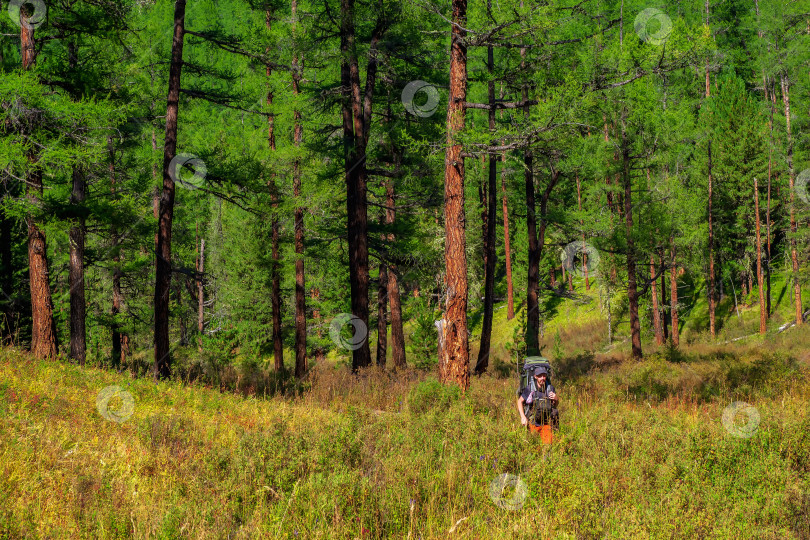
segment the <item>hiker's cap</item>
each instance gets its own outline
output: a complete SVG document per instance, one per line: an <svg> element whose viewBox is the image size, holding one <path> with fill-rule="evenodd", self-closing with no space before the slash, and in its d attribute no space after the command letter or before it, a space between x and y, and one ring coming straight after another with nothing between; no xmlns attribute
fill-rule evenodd
<svg viewBox="0 0 810 540"><path fill-rule="evenodd" d="M535 368L534 372L534 376L538 376L542 374L548 376L548 371L546 367L544 366L539 366Z"/></svg>

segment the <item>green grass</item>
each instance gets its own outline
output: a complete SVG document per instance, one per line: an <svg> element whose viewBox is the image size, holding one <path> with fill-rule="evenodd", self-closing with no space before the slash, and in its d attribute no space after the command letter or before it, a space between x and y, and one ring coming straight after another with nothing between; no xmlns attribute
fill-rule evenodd
<svg viewBox="0 0 810 540"><path fill-rule="evenodd" d="M640 363L595 354L557 359L562 425L554 444L546 448L517 425L514 407L514 380L486 376L474 379L467 395L440 386L423 372L401 371L395 376L372 369L353 377L343 367L316 367L309 388L299 397L255 399L177 383L159 383L53 361L35 361L17 350L0 351L0 538L502 538L807 538L810 533L810 430L808 360L785 351L800 351L810 339L810 333L803 328L785 334L775 346L710 348L700 345L677 352L662 350ZM721 424L723 409L733 400L748 401L758 409L762 421L751 438L734 438ZM113 383L127 389L135 400L134 414L122 424L105 420L96 409L96 394ZM521 477L529 493L519 511L500 508L489 497L490 483L505 472Z"/></svg>
<svg viewBox="0 0 810 540"><path fill-rule="evenodd" d="M614 294L614 344L607 346L605 313L597 282L589 291L576 279L576 300L544 296L542 353L552 359L561 403L562 428L549 448L519 427L514 406L515 379L508 377L513 362L507 349L524 308L516 295L516 318L507 321L505 303L495 306L490 374L473 378L467 395L439 385L427 372L409 369L391 373L370 369L355 377L347 371L348 356L331 351L302 386L271 374L272 358L251 358L239 353L219 376L219 384L243 395L177 382L162 383L56 361L37 361L14 349L0 350L0 538L423 538L810 538L810 382L810 328L776 329L792 317L792 302L783 279L773 276L774 308L766 336L758 336L757 289L740 303L739 319L730 295L718 307L720 332L713 343L706 336L708 311L701 283L689 284L698 293L684 300L681 350L653 345L649 323L642 314L645 360L629 361L628 323L621 293ZM121 424L107 420L96 410L96 395L109 385L119 385L134 396L134 414ZM721 422L724 409L734 400L754 404L762 420L751 438L733 437ZM528 489L528 496L519 510L501 509L489 496L490 484L503 473L518 476ZM193 349L178 351L178 361L206 373L222 358L208 359ZM477 358L481 317L472 315L471 361ZM377 339L371 330L372 355ZM406 337L415 330L408 320Z"/></svg>

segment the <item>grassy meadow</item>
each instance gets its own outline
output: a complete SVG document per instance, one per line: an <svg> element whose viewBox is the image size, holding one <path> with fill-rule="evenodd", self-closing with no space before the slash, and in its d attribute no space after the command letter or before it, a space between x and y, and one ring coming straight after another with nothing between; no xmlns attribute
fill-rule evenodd
<svg viewBox="0 0 810 540"><path fill-rule="evenodd" d="M561 396L561 427L552 446L543 446L518 425L514 402L514 377L485 376L474 379L467 395L442 387L425 371L382 372L371 368L355 378L343 366L318 365L304 386L269 397L217 391L197 384L163 383L58 361L36 361L19 350L0 351L0 538L334 538L338 539L539 538L810 538L810 444L808 331L804 326L773 337L767 344L687 345L680 352L662 347L639 363L626 359L624 353L576 354L557 359L555 379ZM132 395L131 415L122 422L105 419L96 407L99 391L114 384ZM755 427L743 413L726 429L722 411L735 400L751 403L761 418ZM121 396L109 400L107 411L126 414ZM504 473L515 483L497 484Z"/></svg>

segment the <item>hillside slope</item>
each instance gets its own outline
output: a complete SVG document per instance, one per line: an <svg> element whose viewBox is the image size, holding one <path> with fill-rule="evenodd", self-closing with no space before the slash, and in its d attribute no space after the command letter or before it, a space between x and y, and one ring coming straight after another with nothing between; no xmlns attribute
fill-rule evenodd
<svg viewBox="0 0 810 540"><path fill-rule="evenodd" d="M688 348L670 362L659 354L637 364L606 355L573 356L555 360L563 423L554 444L544 448L516 422L513 379L475 378L466 396L442 387L423 372L381 373L372 369L354 378L343 368L319 366L301 397L246 398L197 386L162 383L56 362L39 362L16 350L0 351L0 538L519 538L807 538L810 531L810 418L808 414L808 361L797 353L810 334L802 328L782 335L768 348ZM744 414L724 426L722 413L735 399L752 403L761 420L754 426ZM120 396L96 405L101 390L115 384L132 395L131 412ZM517 487L498 494L498 478L514 479Z"/></svg>

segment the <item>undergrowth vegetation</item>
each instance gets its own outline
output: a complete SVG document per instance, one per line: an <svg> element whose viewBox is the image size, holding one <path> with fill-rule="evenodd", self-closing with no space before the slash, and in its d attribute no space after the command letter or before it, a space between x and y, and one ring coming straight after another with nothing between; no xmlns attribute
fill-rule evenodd
<svg viewBox="0 0 810 540"><path fill-rule="evenodd" d="M805 330L798 330L778 348L761 346L714 348L699 345L678 351L662 348L643 362L633 362L620 355L578 354L556 360L555 383L561 396L561 428L551 446L543 446L517 423L514 377L476 377L466 395L443 386L424 371L381 372L373 368L354 376L341 366L320 365L312 371L306 385L271 397L243 396L194 384L164 383L58 362L38 362L18 350L0 352L0 538L423 538L809 538L810 532L810 426L806 359L787 351L799 346ZM96 409L96 395L108 385L118 385L133 396L135 413L122 424L105 420ZM722 422L723 410L735 400L754 405L762 420L751 437L734 437ZM492 483L505 473L524 481L528 497L513 487L502 493L513 505L503 509L489 496Z"/></svg>

